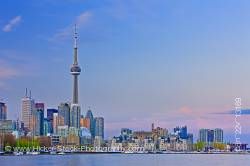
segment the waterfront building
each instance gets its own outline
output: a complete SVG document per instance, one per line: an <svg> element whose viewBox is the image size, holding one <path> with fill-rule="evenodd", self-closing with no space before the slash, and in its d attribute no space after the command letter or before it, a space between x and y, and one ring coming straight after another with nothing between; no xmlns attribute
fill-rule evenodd
<svg viewBox="0 0 250 166"><path fill-rule="evenodd" d="M221 143L223 143L223 130L219 128L215 128L217 129L214 129L214 142Z"/></svg>
<svg viewBox="0 0 250 166"><path fill-rule="evenodd" d="M69 133L67 139L67 145L75 145L79 146L80 144L79 129L75 127L69 127Z"/></svg>
<svg viewBox="0 0 250 166"><path fill-rule="evenodd" d="M131 130L127 128L122 128L121 131L121 135L120 135L122 142L126 142L132 139L133 133L132 135L132 130Z"/></svg>
<svg viewBox="0 0 250 166"><path fill-rule="evenodd" d="M133 133L133 138L137 138L138 139L141 141L142 141L147 138L152 138L152 132L146 131L136 131L134 132Z"/></svg>
<svg viewBox="0 0 250 166"><path fill-rule="evenodd" d="M57 131L58 136L60 136L60 144L64 145L67 144L67 138L69 134L69 127L66 125L62 126L58 126Z"/></svg>
<svg viewBox="0 0 250 166"><path fill-rule="evenodd" d="M28 97L27 90L26 88L26 92L25 96L22 99L22 120L24 124L24 128L28 129L29 130L31 129L32 125L31 126L32 120L31 122L32 118L32 113L35 107L35 103L33 99L31 97L31 91L29 96Z"/></svg>
<svg viewBox="0 0 250 166"><path fill-rule="evenodd" d="M13 124L12 120L1 120L0 123L0 133L3 134L11 134L13 131Z"/></svg>
<svg viewBox="0 0 250 166"><path fill-rule="evenodd" d="M61 137L62 137L66 138L69 134L69 127L66 125L62 125L64 126L58 126L58 127L57 131L58 130L57 134Z"/></svg>
<svg viewBox="0 0 250 166"><path fill-rule="evenodd" d="M49 128L49 122L47 118L44 118L44 122L43 133L44 136L49 136L47 135L51 134Z"/></svg>
<svg viewBox="0 0 250 166"><path fill-rule="evenodd" d="M199 132L199 141L202 142L208 142L208 129L200 129Z"/></svg>
<svg viewBox="0 0 250 166"><path fill-rule="evenodd" d="M40 136L44 135L44 103L35 103L35 108L32 112L32 121L33 119L32 124L33 134L36 136Z"/></svg>
<svg viewBox="0 0 250 166"><path fill-rule="evenodd" d="M144 151L154 151L156 148L155 144L152 138L148 138L144 139L144 145L143 148L144 146Z"/></svg>
<svg viewBox="0 0 250 166"><path fill-rule="evenodd" d="M218 128L216 129L200 129L199 132L199 141L204 142L208 144L210 144L216 142L223 142L223 130Z"/></svg>
<svg viewBox="0 0 250 166"><path fill-rule="evenodd" d="M170 146L170 145L165 138L161 138L159 142L159 150L162 151L168 151L166 150L171 149L169 148Z"/></svg>
<svg viewBox="0 0 250 166"><path fill-rule="evenodd" d="M95 120L95 136L100 136L103 140L104 138L104 118L102 117L96 117Z"/></svg>
<svg viewBox="0 0 250 166"><path fill-rule="evenodd" d="M80 121L80 127L85 127L90 130L90 119L86 117L84 119L84 117L82 114Z"/></svg>
<svg viewBox="0 0 250 166"><path fill-rule="evenodd" d="M0 120L7 120L7 107L5 103L1 102L0 103Z"/></svg>
<svg viewBox="0 0 250 166"><path fill-rule="evenodd" d="M111 151L114 152L121 152L123 149L123 144L121 142L117 142L117 141L114 137L111 141L110 146Z"/></svg>
<svg viewBox="0 0 250 166"><path fill-rule="evenodd" d="M48 133L52 134L53 132L53 115L54 113L58 113L58 110L56 109L51 108L53 109L47 109L47 113L48 127Z"/></svg>
<svg viewBox="0 0 250 166"><path fill-rule="evenodd" d="M70 116L70 127L73 127L80 128L80 115L81 117L80 112L80 106L77 104L73 104L71 105Z"/></svg>
<svg viewBox="0 0 250 166"><path fill-rule="evenodd" d="M54 146L58 145L60 142L60 136L58 135L53 135L49 138L51 138L51 145Z"/></svg>
<svg viewBox="0 0 250 166"><path fill-rule="evenodd" d="M174 133L180 137L182 139L187 139L188 135L187 130L187 126L180 126L182 127L179 126L174 128Z"/></svg>
<svg viewBox="0 0 250 166"><path fill-rule="evenodd" d="M70 126L70 103L60 103L60 105L58 107L58 115L64 119L64 125L66 125Z"/></svg>
<svg viewBox="0 0 250 166"><path fill-rule="evenodd" d="M91 110L89 108L86 114L86 119L87 117L90 121L90 131L93 139L95 136L95 121Z"/></svg>
<svg viewBox="0 0 250 166"><path fill-rule="evenodd" d="M64 119L63 118L58 116L58 113L54 113L53 116L53 134L57 134L58 136L58 126L63 126L64 124Z"/></svg>
<svg viewBox="0 0 250 166"><path fill-rule="evenodd" d="M188 151L192 151L193 149L193 134L189 133L188 132L187 139L187 147L188 145L187 149Z"/></svg>
<svg viewBox="0 0 250 166"><path fill-rule="evenodd" d="M158 138L162 137L160 138L166 138L168 133L167 129L159 127L155 128L153 128L154 124L152 124L152 137L155 143L157 142Z"/></svg>
<svg viewBox="0 0 250 166"><path fill-rule="evenodd" d="M88 128L84 127L80 127L79 134L80 140L80 144L83 145L90 145L92 143L91 134Z"/></svg>
<svg viewBox="0 0 250 166"><path fill-rule="evenodd" d="M103 140L101 136L95 136L94 141L94 147L99 148L97 147L101 147Z"/></svg>

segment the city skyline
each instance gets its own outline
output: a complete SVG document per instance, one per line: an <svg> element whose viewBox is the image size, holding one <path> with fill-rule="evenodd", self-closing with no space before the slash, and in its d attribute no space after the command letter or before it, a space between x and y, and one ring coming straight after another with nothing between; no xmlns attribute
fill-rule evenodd
<svg viewBox="0 0 250 166"><path fill-rule="evenodd" d="M48 1L37 4L33 1L29 3L16 1L20 6L14 5L18 13L7 12L2 14L0 25L2 29L0 36L10 41L13 45L0 41L0 80L1 96L7 104L8 110L8 118L13 119L21 112L21 99L26 88L32 89L34 98L40 102L44 102L47 108L56 108L62 102L71 101L71 94L72 80L69 75L68 67L72 59L72 35L74 22L79 24L80 39L79 43L80 51L79 61L84 70L82 74L79 94L82 114L86 114L88 106L92 108L96 115L105 117L105 124L108 135L113 136L123 127L146 130L152 122L170 129L179 125L189 125L192 133L198 133L198 128L223 128L227 137L233 140L234 124L234 115L229 111L234 109L233 105L235 97L241 97L245 108L249 108L248 100L250 96L247 91L250 80L245 78L249 73L246 67L249 60L248 41L250 37L248 33L248 28L242 30L241 23L250 28L249 22L245 21L249 13L246 6L250 6L249 2L236 3L229 1L222 7L222 2L205 2L206 6L198 3L194 4L184 3L178 5L174 2L166 1L147 2L143 5L138 2L132 1L115 3L107 0L99 5L95 2L87 1L83 2L77 1L71 2L54 2ZM248 114L243 114L241 121L243 128L242 140L249 140L248 121ZM61 8L69 11L65 19L59 19L62 13ZM37 26L35 18L42 18L43 29ZM4 12L12 5L7 3L0 8ZM44 9L47 13L34 12L35 9ZM21 6L31 9L26 11L21 10ZM160 5L168 7L169 11L165 11ZM53 21L54 25L47 25L49 21ZM155 20L162 20L163 22L157 24ZM35 17L29 16L33 11ZM109 7L105 3L112 3ZM55 7L60 6L60 11ZM231 8L235 5L239 8ZM76 10L70 10L72 6ZM221 124L221 118L225 121ZM161 10L155 11L156 7ZM205 16L206 21L202 22ZM233 34L232 29L236 29Z"/></svg>

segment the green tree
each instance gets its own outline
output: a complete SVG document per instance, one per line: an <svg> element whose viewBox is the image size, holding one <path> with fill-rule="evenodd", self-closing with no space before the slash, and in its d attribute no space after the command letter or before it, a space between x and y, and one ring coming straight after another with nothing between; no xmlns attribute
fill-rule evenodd
<svg viewBox="0 0 250 166"><path fill-rule="evenodd" d="M205 143L203 142L196 142L198 143L194 144L194 149L198 151L202 151L204 149L205 145Z"/></svg>

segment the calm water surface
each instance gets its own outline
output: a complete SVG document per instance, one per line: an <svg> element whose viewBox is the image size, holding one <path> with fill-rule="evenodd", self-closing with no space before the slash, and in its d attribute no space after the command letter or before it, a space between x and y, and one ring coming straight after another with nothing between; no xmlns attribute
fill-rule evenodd
<svg viewBox="0 0 250 166"><path fill-rule="evenodd" d="M72 155L49 155L27 156L0 156L0 165L3 166L59 166L57 165L64 166L124 166L183 166L244 166L250 166L250 155L230 155L200 154L76 154Z"/></svg>

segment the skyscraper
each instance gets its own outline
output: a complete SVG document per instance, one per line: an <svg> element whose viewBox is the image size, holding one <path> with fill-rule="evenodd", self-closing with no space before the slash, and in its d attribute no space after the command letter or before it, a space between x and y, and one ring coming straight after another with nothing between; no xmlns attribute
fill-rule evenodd
<svg viewBox="0 0 250 166"><path fill-rule="evenodd" d="M71 108L70 115L70 127L80 128L80 115L81 117L80 112L80 106L78 105L73 104Z"/></svg>
<svg viewBox="0 0 250 166"><path fill-rule="evenodd" d="M98 136L102 138L103 140L104 138L104 118L102 117L96 117L95 120L95 137Z"/></svg>
<svg viewBox="0 0 250 166"><path fill-rule="evenodd" d="M43 131L43 135L45 136L49 135L47 134L50 133L49 128L49 122L47 118L44 118L44 124Z"/></svg>
<svg viewBox="0 0 250 166"><path fill-rule="evenodd" d="M0 120L6 120L7 118L7 107L5 103L1 102L0 103Z"/></svg>
<svg viewBox="0 0 250 166"><path fill-rule="evenodd" d="M89 109L86 114L86 117L84 117L90 119L90 132L93 139L95 136L95 121L91 110Z"/></svg>
<svg viewBox="0 0 250 166"><path fill-rule="evenodd" d="M53 113L53 134L58 134L58 126L63 126L64 125L64 121L63 118L58 116L58 113Z"/></svg>
<svg viewBox="0 0 250 166"><path fill-rule="evenodd" d="M65 125L69 126L70 124L70 103L61 103L58 107L58 114L61 118L62 116L64 120L64 125Z"/></svg>
<svg viewBox="0 0 250 166"><path fill-rule="evenodd" d="M217 129L214 129L214 142L221 143L223 143L223 130L219 128L215 128Z"/></svg>
<svg viewBox="0 0 250 166"><path fill-rule="evenodd" d="M76 26L75 25L75 29L74 42L75 40L74 49L74 61L70 71L73 76L73 99L71 107L70 116L70 126L73 127L79 128L80 126L80 105L78 103L78 76L80 75L81 69L79 65L78 64L78 57L77 53L78 53L77 43L77 39L78 39L76 30Z"/></svg>
<svg viewBox="0 0 250 166"><path fill-rule="evenodd" d="M53 115L54 113L58 113L58 110L56 109L47 109L47 113L48 127L48 133L51 133L52 135L53 131Z"/></svg>
<svg viewBox="0 0 250 166"><path fill-rule="evenodd" d="M37 137L38 136L44 135L44 103L36 103L35 106L35 108L32 113L34 122L33 121L34 133Z"/></svg>
<svg viewBox="0 0 250 166"><path fill-rule="evenodd" d="M86 117L84 119L84 117L82 114L80 121L80 127L84 127L90 130L90 119Z"/></svg>
<svg viewBox="0 0 250 166"><path fill-rule="evenodd" d="M58 133L57 128L58 130L59 122L58 113L53 113L53 134L57 134Z"/></svg>
<svg viewBox="0 0 250 166"><path fill-rule="evenodd" d="M214 129L200 129L199 132L199 141L207 143L220 142L222 143L223 141L223 130L218 128Z"/></svg>
<svg viewBox="0 0 250 166"><path fill-rule="evenodd" d="M27 88L26 91L25 95L22 99L22 120L24 124L24 127L28 129L31 129L31 125L32 119L31 117L33 109L34 111L35 104L34 100L31 97L31 92L29 96L27 94Z"/></svg>
<svg viewBox="0 0 250 166"><path fill-rule="evenodd" d="M200 129L199 132L199 141L202 142L208 142L208 129Z"/></svg>

